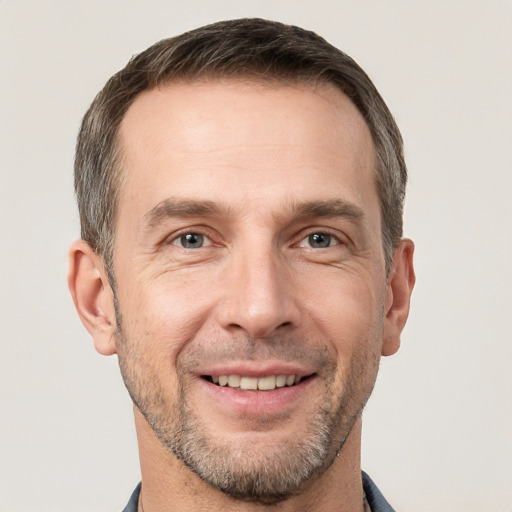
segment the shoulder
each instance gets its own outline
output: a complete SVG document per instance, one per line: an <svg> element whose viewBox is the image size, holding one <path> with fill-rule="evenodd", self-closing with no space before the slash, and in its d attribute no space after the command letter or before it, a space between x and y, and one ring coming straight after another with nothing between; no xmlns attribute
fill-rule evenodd
<svg viewBox="0 0 512 512"><path fill-rule="evenodd" d="M128 502L122 512L137 512L138 508L138 501L141 487L141 483L139 483L133 492Z"/></svg>
<svg viewBox="0 0 512 512"><path fill-rule="evenodd" d="M363 488L372 512L396 512L387 501L371 478L364 472L362 472ZM141 487L141 483L139 483L133 492L127 504L122 512L137 512L139 495Z"/></svg>
<svg viewBox="0 0 512 512"><path fill-rule="evenodd" d="M364 472L362 472L363 487L366 497L371 508L371 512L396 512L393 508L384 497L380 491L370 477Z"/></svg>

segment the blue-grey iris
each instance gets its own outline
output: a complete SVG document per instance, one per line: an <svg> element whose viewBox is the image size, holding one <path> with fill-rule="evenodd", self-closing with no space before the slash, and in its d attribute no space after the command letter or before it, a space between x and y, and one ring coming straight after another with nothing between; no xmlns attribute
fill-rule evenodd
<svg viewBox="0 0 512 512"><path fill-rule="evenodd" d="M204 239L203 235L195 233L188 233L180 237L180 242L182 247L191 249L195 248L199 248L203 246Z"/></svg>
<svg viewBox="0 0 512 512"><path fill-rule="evenodd" d="M322 248L329 247L331 243L331 235L323 233L315 233L308 236L308 241L311 247L316 248Z"/></svg>

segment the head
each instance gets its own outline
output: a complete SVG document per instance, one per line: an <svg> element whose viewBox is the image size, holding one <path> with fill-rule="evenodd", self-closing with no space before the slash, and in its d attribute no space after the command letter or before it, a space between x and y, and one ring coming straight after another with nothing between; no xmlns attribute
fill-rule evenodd
<svg viewBox="0 0 512 512"><path fill-rule="evenodd" d="M375 148L375 164L374 175L379 197L382 220L382 241L386 266L389 271L395 247L402 236L402 221L407 175L400 132L387 106L368 76L353 59L328 43L316 34L297 27L259 19L243 19L216 23L158 42L134 58L110 79L95 99L84 118L78 139L75 164L75 187L79 208L82 238L102 257L113 283L114 274L112 269L118 197L123 183L122 151L119 146L119 127L128 109L141 92L174 82L191 82L208 79L243 78L270 83L316 85L326 83L336 86L351 100L368 125Z"/></svg>
<svg viewBox="0 0 512 512"><path fill-rule="evenodd" d="M216 24L158 43L138 56L108 82L85 116L78 143L75 177L84 239L72 247L70 285L77 308L100 353L118 353L122 374L135 405L139 436L170 461L180 460L202 481L232 497L272 503L299 492L343 463L351 465L358 453L353 434L376 379L380 356L395 353L406 318L413 284L412 243L402 239L402 208L406 176L400 135L386 106L366 75L351 59L308 31L260 20L239 20Z"/></svg>

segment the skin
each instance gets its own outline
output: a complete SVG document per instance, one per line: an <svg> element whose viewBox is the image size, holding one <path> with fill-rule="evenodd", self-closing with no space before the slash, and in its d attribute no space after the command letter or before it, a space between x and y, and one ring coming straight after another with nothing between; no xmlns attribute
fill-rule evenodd
<svg viewBox="0 0 512 512"><path fill-rule="evenodd" d="M311 88L231 81L171 85L142 93L131 106L121 126L120 139L124 157L124 180L118 208L114 266L120 317L116 319L112 291L101 260L83 240L71 246L69 284L78 311L100 354L118 354L123 376L133 399L141 461L144 511L167 510L170 504L178 510L224 510L363 511L360 465L361 411L375 383L380 356L395 353L407 318L414 280L412 241L403 239L396 250L391 271L386 276L381 236L381 217L374 177L374 149L369 131L359 112L341 92L327 85ZM331 428L322 463L286 497L241 500L218 490L183 464L169 449L186 425L192 425L217 453L229 453L228 464L239 470L250 464L261 468L300 448L301 442L315 433L314 417ZM281 372L298 373L307 378L292 392L224 392L201 377L215 372L245 373L257 376ZM203 235L204 246L185 248L181 237L188 232ZM330 235L327 247L314 246L310 234Z"/></svg>

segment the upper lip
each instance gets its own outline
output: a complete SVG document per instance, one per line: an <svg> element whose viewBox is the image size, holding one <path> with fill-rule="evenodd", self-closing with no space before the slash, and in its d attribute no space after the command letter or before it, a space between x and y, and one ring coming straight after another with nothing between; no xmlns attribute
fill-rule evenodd
<svg viewBox="0 0 512 512"><path fill-rule="evenodd" d="M196 371L199 376L204 375L208 376L217 375L237 375L249 377L258 378L275 375L295 375L300 377L304 377L310 375L315 372L313 368L307 368L302 365L287 362L259 363L252 361L250 362L222 363L205 366Z"/></svg>

